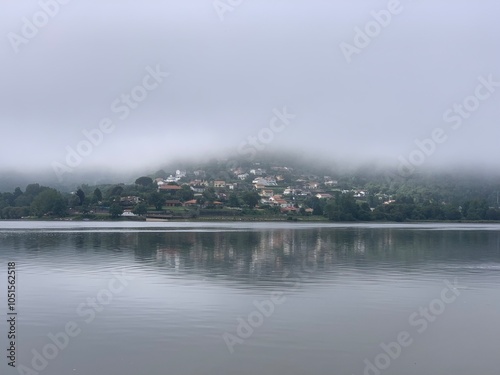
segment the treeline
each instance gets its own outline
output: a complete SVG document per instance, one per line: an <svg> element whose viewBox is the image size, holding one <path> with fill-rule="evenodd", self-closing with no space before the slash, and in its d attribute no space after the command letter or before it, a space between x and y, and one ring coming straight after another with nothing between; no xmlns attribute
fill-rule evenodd
<svg viewBox="0 0 500 375"><path fill-rule="evenodd" d="M350 193L342 193L337 191L332 199L320 199L316 197L309 197L295 201L293 209L284 214L279 207L262 205L258 194L249 183L247 188L236 191L229 191L209 187L201 194L195 195L188 185L183 185L172 191L157 191L156 185L150 177L140 177L133 184L105 185L93 186L83 185L74 193L62 193L52 188L35 184L29 184L23 192L19 187L12 192L0 193L0 219L18 219L30 217L50 217L57 218L72 215L89 215L97 213L117 218L128 208L137 215L143 215L152 210L164 210L167 202L174 200L181 203L195 199L198 205L208 209L225 206L241 208L243 213L253 214L284 215L292 219L309 216L314 216L334 221L461 221L500 220L500 209L491 205L487 199L477 198L449 203L417 194L413 196L400 194L389 200L379 199L372 193L362 199L356 198ZM130 201L128 197L134 197L134 201Z"/></svg>
<svg viewBox="0 0 500 375"><path fill-rule="evenodd" d="M18 219L30 216L34 216L41 217L47 214L54 216L61 217L67 214L68 205L67 198L62 194L56 190L48 187L37 184L31 184L26 187L24 193L18 186L11 194L10 192L0 193L0 219Z"/></svg>
<svg viewBox="0 0 500 375"><path fill-rule="evenodd" d="M472 221L487 220L500 220L500 209L489 206L487 200L481 199L468 200L459 205L435 203L429 201L417 204L412 197L403 196L395 198L395 202L377 207L373 212L374 220L404 221L411 220L448 220L452 221L459 220L468 220Z"/></svg>
<svg viewBox="0 0 500 375"><path fill-rule="evenodd" d="M156 185L150 177L140 177L132 184L102 185L97 186L81 185L76 192L68 193L63 193L52 188L35 183L28 185L24 192L18 187L12 192L0 193L0 219L19 219L31 217L42 217L57 218L72 215L82 215L90 217L96 213L108 215L114 218L119 217L127 208L137 215L144 215L151 210L164 210L168 201L177 201L182 203L194 199L195 195L188 185L182 185L176 190L158 192ZM236 207L245 206L253 208L258 204L259 198L257 192L243 191L238 194L232 194L222 195L217 193L214 188L208 187L201 196L196 197L197 203L209 208L214 207L214 203L221 199L225 205ZM139 201L129 201L127 197L134 197Z"/></svg>
<svg viewBox="0 0 500 375"><path fill-rule="evenodd" d="M313 197L309 202L313 207L313 215L322 215L330 220L337 221L393 221L397 222L410 221L455 221L466 220L471 221L494 220L500 220L500 209L489 206L485 199L477 199L465 201L462 205L457 205L425 201L420 203L416 203L414 198L406 196L398 196L388 204L380 204L372 210L368 203L356 201L354 197L350 194L338 194L332 201L323 201Z"/></svg>
<svg viewBox="0 0 500 375"><path fill-rule="evenodd" d="M124 189L122 186L111 186L106 189L104 195L99 187L95 188L92 192L87 194L80 188L74 193L63 193L55 189L35 183L27 185L25 192L18 187L12 192L8 192L0 193L0 219L20 219L30 217L49 217L58 218L68 216L71 212L85 214L98 207L106 209L111 215L116 217L123 213L123 209L120 204L120 197Z"/></svg>

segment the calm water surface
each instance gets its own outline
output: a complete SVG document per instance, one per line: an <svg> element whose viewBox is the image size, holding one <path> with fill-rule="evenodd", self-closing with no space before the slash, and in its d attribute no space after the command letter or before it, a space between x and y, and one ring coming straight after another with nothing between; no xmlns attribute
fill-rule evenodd
<svg viewBox="0 0 500 375"><path fill-rule="evenodd" d="M17 364L32 368L33 353L52 354L50 336L63 332L68 322L79 330L46 364L40 374L173 375L201 374L344 375L371 374L498 375L500 371L500 225L378 225L348 225L279 223L136 223L0 222L0 285L5 285L8 262L16 262L18 277ZM18 369L10 369L3 353L0 363L0 374L18 374ZM5 318L7 301L6 288L2 287L0 293L0 310ZM0 325L0 347L7 347L6 323ZM392 345L402 335L407 346ZM384 344L395 350L390 357L383 349Z"/></svg>

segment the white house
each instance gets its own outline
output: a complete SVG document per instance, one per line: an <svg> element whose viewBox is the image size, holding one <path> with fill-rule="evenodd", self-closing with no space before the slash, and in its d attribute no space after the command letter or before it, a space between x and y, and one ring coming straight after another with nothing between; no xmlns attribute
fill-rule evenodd
<svg viewBox="0 0 500 375"><path fill-rule="evenodd" d="M316 197L320 199L331 199L332 197L332 195L323 193L320 193L316 194Z"/></svg>
<svg viewBox="0 0 500 375"><path fill-rule="evenodd" d="M172 175L171 175L164 181L168 183L171 182L176 182L180 180L180 177L175 177Z"/></svg>
<svg viewBox="0 0 500 375"><path fill-rule="evenodd" d="M255 179L251 182L255 185L272 186L277 186L276 180L274 179L270 179L259 177Z"/></svg>
<svg viewBox="0 0 500 375"><path fill-rule="evenodd" d="M250 175L247 173L243 173L245 174L238 174L237 178L240 180L244 180Z"/></svg>

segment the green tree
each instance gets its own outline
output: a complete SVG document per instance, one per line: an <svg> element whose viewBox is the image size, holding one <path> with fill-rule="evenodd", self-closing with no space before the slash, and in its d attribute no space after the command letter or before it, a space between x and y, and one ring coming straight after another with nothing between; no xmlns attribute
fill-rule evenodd
<svg viewBox="0 0 500 375"><path fill-rule="evenodd" d="M210 187L206 189L205 190L202 194L203 198L205 198L205 201L209 203L212 203L217 199L214 188Z"/></svg>
<svg viewBox="0 0 500 375"><path fill-rule="evenodd" d="M10 212L12 208L13 207L8 206L7 207L3 207L1 213L1 218L4 219L10 219Z"/></svg>
<svg viewBox="0 0 500 375"><path fill-rule="evenodd" d="M30 206L31 203L33 199L34 198L26 195L27 194L23 194L16 197L13 203L14 206L19 207Z"/></svg>
<svg viewBox="0 0 500 375"><path fill-rule="evenodd" d="M305 200L304 203L308 208L312 208L313 210L312 215L319 216L323 215L323 209L326 204L325 202L316 197L312 197Z"/></svg>
<svg viewBox="0 0 500 375"><path fill-rule="evenodd" d="M23 194L22 190L18 187L16 187L14 192L13 194L15 199L19 198L18 197L23 195Z"/></svg>
<svg viewBox="0 0 500 375"><path fill-rule="evenodd" d="M328 203L325 208L325 213L327 217L331 220L340 221L351 221L360 220L367 221L371 219L371 211L369 206L365 201L360 207L351 193L346 194L338 194L335 200Z"/></svg>
<svg viewBox="0 0 500 375"><path fill-rule="evenodd" d="M5 207L2 211L0 216L4 219L20 219L29 216L30 211L30 207Z"/></svg>
<svg viewBox="0 0 500 375"><path fill-rule="evenodd" d="M147 214L147 205L143 203L138 203L134 208L132 212L137 215L142 216L146 214Z"/></svg>
<svg viewBox="0 0 500 375"><path fill-rule="evenodd" d="M28 184L25 190L25 194L30 195L33 197L34 197L47 188L39 185L38 183L34 184Z"/></svg>
<svg viewBox="0 0 500 375"><path fill-rule="evenodd" d="M371 209L368 203L367 202L363 202L360 206L360 209L358 213L358 219L364 221L368 221L372 220Z"/></svg>
<svg viewBox="0 0 500 375"><path fill-rule="evenodd" d="M158 192L154 192L148 195L148 203L154 206L155 206L156 210L161 210L166 200L164 196L160 193Z"/></svg>
<svg viewBox="0 0 500 375"><path fill-rule="evenodd" d="M119 204L113 203L115 204L112 204L109 210L109 214L110 214L112 218L117 218L123 214L123 208Z"/></svg>
<svg viewBox="0 0 500 375"><path fill-rule="evenodd" d="M187 185L182 185L180 190L178 190L175 194L175 195L178 199L182 201L186 201L190 200L194 198L194 194L190 187Z"/></svg>
<svg viewBox="0 0 500 375"><path fill-rule="evenodd" d="M71 194L68 199L69 205L71 208L75 208L75 207L79 206L80 202L80 201L79 197L75 194Z"/></svg>
<svg viewBox="0 0 500 375"><path fill-rule="evenodd" d="M122 186L118 185L116 185L111 189L109 193L109 197L119 197L122 193L124 189Z"/></svg>
<svg viewBox="0 0 500 375"><path fill-rule="evenodd" d="M252 191L244 193L242 198L246 205L247 204L251 210L252 209L259 203L260 198L259 194L255 191Z"/></svg>
<svg viewBox="0 0 500 375"><path fill-rule="evenodd" d="M152 185L153 183L153 182L152 178L146 176L142 176L135 180L135 184L138 185L145 187L148 187Z"/></svg>
<svg viewBox="0 0 500 375"><path fill-rule="evenodd" d="M228 206L231 207L240 207L240 203L237 194L234 193L230 195L228 201Z"/></svg>
<svg viewBox="0 0 500 375"><path fill-rule="evenodd" d="M98 188L96 188L93 193L93 201L96 203L101 202L103 198L101 190Z"/></svg>
<svg viewBox="0 0 500 375"><path fill-rule="evenodd" d="M59 192L54 189L47 189L38 194L34 199L31 205L31 210L35 216L42 217L43 215L64 216L66 213L67 206L65 200Z"/></svg>
<svg viewBox="0 0 500 375"><path fill-rule="evenodd" d="M444 215L447 221L448 220L460 220L462 217L462 215L458 208L452 205L448 204L443 207Z"/></svg>
<svg viewBox="0 0 500 375"><path fill-rule="evenodd" d="M488 220L500 220L500 210L492 208L489 208L486 213L486 214L485 218Z"/></svg>
<svg viewBox="0 0 500 375"><path fill-rule="evenodd" d="M166 179L168 177L168 173L162 169L158 171L153 175L157 177L155 178L159 178Z"/></svg>
<svg viewBox="0 0 500 375"><path fill-rule="evenodd" d="M76 195L79 199L79 205L83 205L85 199L85 195L84 191L80 188L79 188L76 193Z"/></svg>
<svg viewBox="0 0 500 375"><path fill-rule="evenodd" d="M7 192L2 194L3 205L6 206L13 206L14 204L15 198L13 194L9 192Z"/></svg>
<svg viewBox="0 0 500 375"><path fill-rule="evenodd" d="M463 211L464 217L468 220L482 220L486 219L486 214L488 210L488 202L484 199L477 199L465 202L463 206Z"/></svg>

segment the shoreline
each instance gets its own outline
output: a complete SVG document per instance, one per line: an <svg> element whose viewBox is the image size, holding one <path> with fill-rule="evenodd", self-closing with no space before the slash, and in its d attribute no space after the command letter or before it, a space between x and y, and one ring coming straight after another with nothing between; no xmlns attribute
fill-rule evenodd
<svg viewBox="0 0 500 375"><path fill-rule="evenodd" d="M88 218L83 218L70 217L66 218L33 218L11 219L0 219L0 223L12 221L21 222L118 222L191 222L195 223L212 222L275 222L298 223L318 223L323 224L327 223L360 224L368 224L372 223L383 224L427 224L438 223L461 224L500 224L500 220L430 220L408 221L384 221L380 220L362 221L335 221L322 218L318 218L310 219L301 217L292 219L276 217L269 217L265 218L257 217L228 217L206 218L188 218L184 219L180 218L163 219L155 218L150 218L130 217L113 219L109 218L92 219Z"/></svg>

